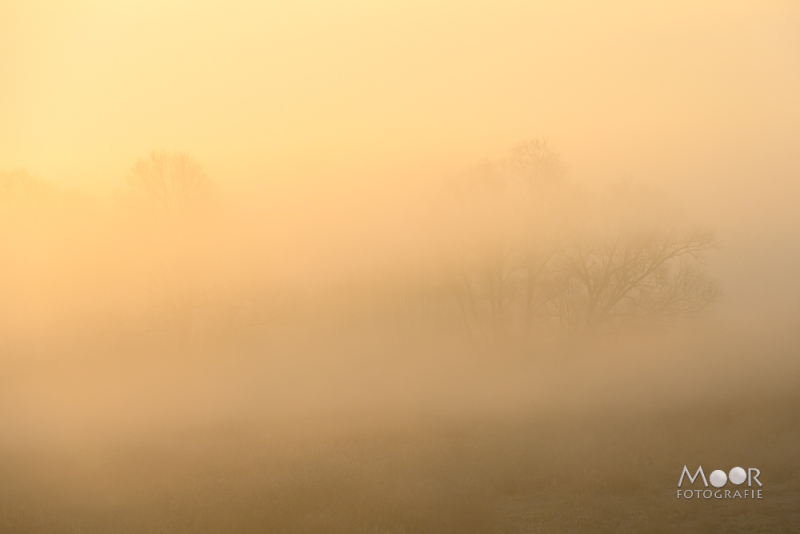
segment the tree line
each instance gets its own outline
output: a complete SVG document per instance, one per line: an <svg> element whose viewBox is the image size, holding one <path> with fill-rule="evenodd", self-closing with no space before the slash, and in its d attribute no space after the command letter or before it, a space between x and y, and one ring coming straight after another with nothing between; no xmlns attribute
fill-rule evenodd
<svg viewBox="0 0 800 534"><path fill-rule="evenodd" d="M222 208L223 198L198 162L185 153L155 151L133 163L117 201L122 216L114 218L104 247L98 246L86 268L104 281L105 311L117 306L119 331L154 332L187 342L210 333L233 337L302 316L320 318L320 309L340 318L439 329L447 327L473 336L544 335L551 331L586 337L622 327L698 312L715 300L720 290L704 266L709 252L715 245L713 233L685 224L679 214L655 192L629 179L600 189L580 186L568 180L565 163L545 140L535 139L519 143L502 160L485 162L440 183L435 198L423 200L431 216L419 230L433 247L415 251L416 261L363 284L346 282L315 295L288 281L287 272L301 268L290 259L276 260L270 243L251 225L230 225ZM29 227L46 213L58 219L58 205L83 203L79 195L69 195L23 171L0 173L1 230L7 252L27 212ZM6 301L6 313L13 315L23 296ZM84 292L100 290L82 281ZM63 280L72 285L78 275Z"/></svg>

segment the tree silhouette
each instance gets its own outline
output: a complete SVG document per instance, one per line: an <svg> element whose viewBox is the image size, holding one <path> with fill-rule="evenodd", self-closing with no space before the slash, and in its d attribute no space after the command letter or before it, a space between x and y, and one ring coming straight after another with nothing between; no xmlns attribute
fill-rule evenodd
<svg viewBox="0 0 800 534"><path fill-rule="evenodd" d="M151 302L154 324L147 330L164 331L185 345L189 345L200 335L223 338L280 321L290 313L293 295L276 281L274 253L249 223L238 219L218 203L214 185L203 171L202 166L185 153L152 151L148 157L137 159L126 179L131 191L124 199L133 210L134 233L139 236L143 253L133 260L138 267L132 277L134 283ZM229 237L233 228L240 232L235 240Z"/></svg>
<svg viewBox="0 0 800 534"><path fill-rule="evenodd" d="M546 283L562 237L557 235L555 221L564 215L558 211L565 203L561 200L568 192L563 179L565 167L561 159L545 140L534 139L517 144L505 159L495 162L486 162L471 169L449 184L448 197L456 208L453 234L461 268L462 296L460 303L465 317L472 317L478 324L488 322L496 334L503 335L506 328L516 325L530 331L535 316L543 310L550 298Z"/></svg>
<svg viewBox="0 0 800 534"><path fill-rule="evenodd" d="M504 162L497 163L487 162L471 169L450 183L448 198L454 208L454 227L451 234L457 259L455 263L460 273L457 277L462 289L459 302L465 317L470 317L479 326L487 321L496 333L501 334L510 318L512 307L520 295L520 284L519 273L522 265L519 235L520 196L515 194L511 186L513 178Z"/></svg>
<svg viewBox="0 0 800 534"><path fill-rule="evenodd" d="M718 297L719 289L703 268L708 251L716 245L711 232L694 229L682 229L659 211L657 206L641 196L627 183L611 192L604 207L607 217L592 221L595 227L586 227L562 246L555 268L559 271L558 288L551 300L551 311L569 330L582 334L590 334L605 326L624 321L654 320L700 310Z"/></svg>
<svg viewBox="0 0 800 534"><path fill-rule="evenodd" d="M561 187L566 168L560 156L553 150L545 139L536 138L521 142L511 150L512 155L508 164L512 173L524 184L527 196L527 203L524 220L526 227L524 258L525 266L525 305L524 326L529 329L534 316L548 301L548 296L540 291L542 277L546 275L546 270L559 249L560 243L557 235L542 239L541 225L552 219L552 213L546 207L551 207L555 199L552 194L554 188Z"/></svg>
<svg viewBox="0 0 800 534"><path fill-rule="evenodd" d="M455 253L448 262L448 271L457 273L462 290L456 293L467 324L489 324L498 335L516 325L531 334L535 316L543 322L557 321L569 331L589 335L606 326L632 321L653 320L700 310L715 299L720 290L704 269L706 254L715 245L712 233L685 227L658 194L648 194L629 183L606 189L598 197L572 187L564 180L565 164L544 140L536 139L518 144L504 161L482 163L449 184L448 197L456 209L450 214L454 229L450 234Z"/></svg>
<svg viewBox="0 0 800 534"><path fill-rule="evenodd" d="M150 207L169 215L183 214L205 206L212 199L213 185L204 172L201 165L193 160L189 155L181 152L152 151L148 158L138 158L126 180L133 189L143 194Z"/></svg>
<svg viewBox="0 0 800 534"><path fill-rule="evenodd" d="M137 285L147 290L150 295L160 301L167 316L166 327L182 341L188 343L191 339L199 311L207 302L211 289L203 265L210 225L208 219L214 187L203 171L202 166L185 153L177 152L151 151L148 158L138 158L125 179L132 193L125 198L139 208L137 222L142 224L143 242L147 248L143 256L135 260L140 263Z"/></svg>
<svg viewBox="0 0 800 534"><path fill-rule="evenodd" d="M30 204L46 200L54 196L55 191L52 185L37 178L24 169L19 169L12 171L0 171L0 205L7 214L11 210L15 210L26 206L30 207Z"/></svg>

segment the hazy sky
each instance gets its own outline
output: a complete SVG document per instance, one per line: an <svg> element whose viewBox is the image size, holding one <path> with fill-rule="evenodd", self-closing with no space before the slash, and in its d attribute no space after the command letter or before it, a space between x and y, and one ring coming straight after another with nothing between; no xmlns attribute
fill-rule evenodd
<svg viewBox="0 0 800 534"><path fill-rule="evenodd" d="M57 183L110 192L136 159L154 149L185 150L204 163L215 182L232 187L259 183L282 187L302 180L435 174L500 155L520 139L546 135L569 163L572 177L584 179L630 176L660 182L719 219L761 221L773 227L792 215L800 189L800 97L800 8L796 2L704 2L364 1L225 1L51 2L0 0L0 169L23 167Z"/></svg>
<svg viewBox="0 0 800 534"><path fill-rule="evenodd" d="M30 339L31 353L91 359L93 353L63 348L65 339L85 340L99 354L119 342L120 357L70 376L54 365L40 381L0 370L14 388L0 387L0 426L25 434L43 429L38 441L54 448L49 429L81 439L83 429L154 425L185 412L213 420L213 404L310 406L338 396L370 407L373 391L402 399L467 399L476 406L499 392L513 404L538 394L544 400L647 397L677 384L692 383L698 392L722 395L752 377L786 388L794 372L795 345L761 344L754 324L800 317L800 1L652 0L578 2L563 0L283 0L0 0L0 171L24 168L57 185L98 194L86 202L38 204L28 227L1 227L5 253L0 266L0 342ZM722 288L720 308L740 321L719 321L737 334L707 354L721 334L683 354L671 345L618 355L576 372L568 353L563 373L491 375L462 363L462 345L440 349L437 341L421 352L377 328L372 339L342 345L314 322L315 305L345 325L350 307L368 318L408 297L413 324L450 307L494 275L511 289L481 304L501 332L503 305L522 311L522 267L532 260L528 217L492 226L509 204L531 214L533 204L488 202L464 213L474 218L449 235L447 216L424 204L436 183L426 182L505 155L517 142L545 136L568 165L567 178L587 186L628 176L655 184L659 196L675 198L686 207L684 226L715 230L721 248L710 253L709 272ZM230 377L192 359L164 364L157 353L128 378L128 340L141 332L163 331L188 345L195 333L232 331L239 310L252 306L246 329L295 312L308 298L313 337L281 350L271 328L249 353L250 333L241 335L242 359L231 358ZM153 205L111 204L135 161L154 150L184 151L203 164L225 207L213 216L171 220ZM397 370L407 363L405 351L432 366L414 378ZM478 262L452 260L461 233ZM487 383L484 393L452 374L457 367ZM513 247L520 263L506 268L504 247ZM612 218L596 232L614 232Z"/></svg>

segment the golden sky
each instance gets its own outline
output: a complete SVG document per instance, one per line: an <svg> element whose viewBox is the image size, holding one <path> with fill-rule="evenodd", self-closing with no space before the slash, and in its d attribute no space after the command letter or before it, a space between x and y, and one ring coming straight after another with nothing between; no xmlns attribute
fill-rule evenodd
<svg viewBox="0 0 800 534"><path fill-rule="evenodd" d="M758 209L799 192L797 153L800 127L800 9L795 2L694 2L374 1L93 1L53 2L1 0L0 9L0 169L24 167L53 182L110 192L136 159L154 149L185 150L204 163L216 183L233 186L261 183L283 186L297 180L326 177L440 173L498 155L522 139L540 135L550 139L580 178L632 176L690 188L704 206L713 198L724 203L726 212L760 201Z"/></svg>

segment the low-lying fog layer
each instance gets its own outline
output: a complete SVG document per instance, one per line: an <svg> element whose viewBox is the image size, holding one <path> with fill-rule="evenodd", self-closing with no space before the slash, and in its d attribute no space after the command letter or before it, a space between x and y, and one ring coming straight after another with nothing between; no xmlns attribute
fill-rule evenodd
<svg viewBox="0 0 800 534"><path fill-rule="evenodd" d="M518 143L504 159L482 163L436 180L359 184L279 197L238 199L225 194L196 160L184 153L155 151L137 160L121 183L115 200L105 202L77 190L66 191L22 170L1 174L5 259L3 267L3 441L85 441L213 420L324 414L358 418L429 411L453 414L608 409L636 410L790 391L795 386L798 316L765 309L734 313L738 288L725 286L713 268L728 257L710 223L688 215L677 200L642 182L627 179L592 186L570 179L564 159L543 139Z"/></svg>

